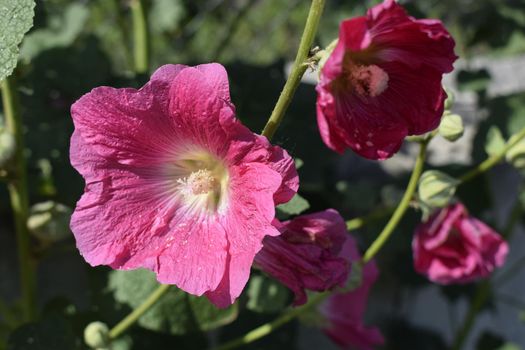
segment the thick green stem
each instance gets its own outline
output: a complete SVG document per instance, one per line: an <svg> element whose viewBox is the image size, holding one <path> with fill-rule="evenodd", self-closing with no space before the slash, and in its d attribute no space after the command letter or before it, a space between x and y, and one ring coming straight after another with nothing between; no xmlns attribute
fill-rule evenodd
<svg viewBox="0 0 525 350"><path fill-rule="evenodd" d="M525 127L518 132L518 133L514 135L514 139L511 141L509 141L499 153L491 156L474 168L459 178L459 180L463 183L468 181L480 174L488 170L494 166L503 159L508 151L525 137Z"/></svg>
<svg viewBox="0 0 525 350"><path fill-rule="evenodd" d="M256 328L239 338L233 340L222 345L214 350L228 350L249 344L271 333L276 329L284 325L297 317L307 310L318 304L326 298L328 294L326 293L319 293L309 299L308 303L300 307L291 309L283 314L281 316L270 322L262 325Z"/></svg>
<svg viewBox="0 0 525 350"><path fill-rule="evenodd" d="M160 300L160 299L169 289L172 285L159 285L159 287L149 295L147 299L114 327L110 330L109 335L109 339L116 339L131 326L146 312L156 303Z"/></svg>
<svg viewBox="0 0 525 350"><path fill-rule="evenodd" d="M23 131L23 127L19 107L19 103L16 91L16 85L12 76L2 81L2 97L6 127L8 131L14 136L16 143L16 149L13 162L13 173L9 175L8 187L15 225L20 273L23 314L24 319L28 321L34 319L36 307L35 298L35 289L36 285L35 281L34 264L31 254L30 238L27 226L28 213L29 209L29 199L27 181L26 163L23 152L24 148Z"/></svg>
<svg viewBox="0 0 525 350"><path fill-rule="evenodd" d="M320 18L325 4L325 0L313 0L309 12L299 46L298 51L292 69L283 89L269 119L261 134L271 139L280 124L297 88L299 85L302 77L308 67L306 64L317 29Z"/></svg>
<svg viewBox="0 0 525 350"><path fill-rule="evenodd" d="M382 231L376 239L366 251L362 259L365 264L373 258L386 242L392 234L408 208L416 190L418 182L423 170L425 161L428 142L428 140L420 143L420 149L410 180L403 196L392 216Z"/></svg>
<svg viewBox="0 0 525 350"><path fill-rule="evenodd" d="M133 28L133 37L134 63L135 73L141 74L147 72L149 68L149 33L146 14L143 0L132 0L130 5L131 9Z"/></svg>

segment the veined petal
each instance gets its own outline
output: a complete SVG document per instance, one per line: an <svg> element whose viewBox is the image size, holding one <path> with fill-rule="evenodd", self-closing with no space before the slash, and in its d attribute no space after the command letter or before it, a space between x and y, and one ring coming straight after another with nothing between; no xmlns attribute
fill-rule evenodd
<svg viewBox="0 0 525 350"><path fill-rule="evenodd" d="M469 216L465 208L460 202L442 209L416 228L413 243L414 266L417 272L425 275L431 280L439 284L466 283L488 277L496 267L502 266L508 252L508 244L492 229L480 221Z"/></svg>
<svg viewBox="0 0 525 350"><path fill-rule="evenodd" d="M223 307L232 303L241 293L249 277L250 269L256 254L262 247L262 240L266 235L273 236L278 235L279 231L270 223L275 218L275 207L273 203L273 196L280 186L283 178L278 173L267 167L256 163L248 163L248 164L233 168L231 183L232 191L229 199L231 204L229 216L223 218L222 224L227 232L229 260L229 264L220 287L207 293L208 298L219 307Z"/></svg>
<svg viewBox="0 0 525 350"><path fill-rule="evenodd" d="M255 254L259 251L266 235L278 235L279 231L272 225L275 214L275 205L290 199L298 187L297 173L290 156L280 148L269 144L266 139L254 134L235 118L234 107L230 102L227 76L223 67L215 63L194 68L178 65L166 65L156 71L149 82L141 90L127 89L99 88L83 96L72 108L75 129L71 143L71 163L86 180L85 193L79 201L71 222L79 250L91 265L109 265L116 269L147 268L156 272L159 282L173 284L190 293L198 295L206 294L216 305L223 307L232 303L240 294L246 283Z"/></svg>
<svg viewBox="0 0 525 350"><path fill-rule="evenodd" d="M439 20L417 20L407 15L404 9L393 0L386 0L368 11L366 16L346 20L341 23L338 43L321 70L320 81L317 87L317 118L321 137L328 147L341 153L348 148L368 159L386 159L397 153L406 135L419 135L435 129L439 124L443 112L446 95L441 85L442 74L452 71L452 64L458 58L454 53L454 41Z"/></svg>

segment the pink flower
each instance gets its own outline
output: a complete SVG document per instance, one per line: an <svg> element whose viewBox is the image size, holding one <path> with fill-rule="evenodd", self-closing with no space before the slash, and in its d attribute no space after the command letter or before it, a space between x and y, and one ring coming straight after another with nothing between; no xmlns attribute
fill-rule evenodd
<svg viewBox="0 0 525 350"><path fill-rule="evenodd" d="M393 0L386 0L381 4L373 7L363 16L341 22L338 43L322 69L318 86L317 119L322 138L328 147L341 153L348 147L364 157L372 159L385 159L396 153L407 135L419 135L434 129L439 125L446 95L441 85L442 73L450 72L457 57L454 53L454 41L440 21L427 19L417 20L407 15L404 9Z"/></svg>
<svg viewBox="0 0 525 350"><path fill-rule="evenodd" d="M457 203L441 210L430 217L428 221L419 225L416 229L413 241L413 247L414 263L416 271L427 276L430 280L440 284L465 283L481 278L487 278L495 268L503 265L508 251L508 245L494 230L475 218L469 216L465 208L461 203Z"/></svg>
<svg viewBox="0 0 525 350"><path fill-rule="evenodd" d="M345 349L352 349L369 350L384 343L384 339L378 328L374 327L372 328L366 327L363 323L363 318L366 308L368 296L370 289L375 282L378 276L378 269L373 261L364 266L363 271L363 278L361 286L352 291L344 293L333 293L320 307L321 314L327 319L328 325L324 328L324 332L335 342Z"/></svg>
<svg viewBox="0 0 525 350"><path fill-rule="evenodd" d="M294 306L304 304L307 300L305 289L317 291L322 291L343 285L348 275L350 267L350 261L349 257L342 256L343 245L348 244L355 246L355 242L346 229L346 224L337 211L330 209L322 212L296 217L290 221L281 223L276 220L275 224L283 234L277 237L266 237L263 243L263 249L255 256L255 262L260 268L292 290L295 294Z"/></svg>
<svg viewBox="0 0 525 350"><path fill-rule="evenodd" d="M237 120L230 98L226 71L220 64L207 64L199 66L165 65L157 70L146 85L138 90L100 87L83 96L71 107L75 130L71 142L70 160L86 181L85 193L79 201L71 221L78 248L90 265L108 265L116 269L146 268L155 272L160 283L173 284L191 294L206 295L217 306L223 307L233 302L240 294L247 281L255 254L261 249L265 235L276 236L280 233L271 223L274 218L274 205L290 200L298 188L298 177L292 160L284 150L270 145L266 138L254 134Z"/></svg>

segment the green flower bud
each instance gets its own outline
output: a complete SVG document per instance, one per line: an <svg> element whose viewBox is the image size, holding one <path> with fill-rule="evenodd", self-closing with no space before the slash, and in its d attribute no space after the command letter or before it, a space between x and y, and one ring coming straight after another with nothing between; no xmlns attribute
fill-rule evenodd
<svg viewBox="0 0 525 350"><path fill-rule="evenodd" d="M27 225L30 232L41 241L49 243L59 241L70 236L69 222L73 211L68 207L62 204L51 201L45 201L47 202L38 203L31 207Z"/></svg>
<svg viewBox="0 0 525 350"><path fill-rule="evenodd" d="M455 98L453 93L450 89L446 89L445 87L445 92L447 93L447 97L444 103L444 109L446 110L450 110L452 107L455 101Z"/></svg>
<svg viewBox="0 0 525 350"><path fill-rule="evenodd" d="M86 344L90 347L94 349L107 348L109 347L109 329L107 325L98 321L96 321L89 324L84 330L84 340Z"/></svg>
<svg viewBox="0 0 525 350"><path fill-rule="evenodd" d="M518 169L525 169L525 139L521 139L518 143L508 150L505 156L507 161L508 162ZM509 142L513 142L515 139L515 135L509 139Z"/></svg>
<svg viewBox="0 0 525 350"><path fill-rule="evenodd" d="M321 56L320 57L318 64L318 74L320 75L322 69L324 65L332 53L336 46L338 41L339 40L335 39L324 49L316 54Z"/></svg>
<svg viewBox="0 0 525 350"><path fill-rule="evenodd" d="M15 152L16 142L14 136L5 130L0 129L0 168L6 165L8 161L12 158Z"/></svg>
<svg viewBox="0 0 525 350"><path fill-rule="evenodd" d="M485 149L486 153L490 156L494 156L500 153L505 147L506 141L501 132L499 128L493 125L488 130L485 142Z"/></svg>
<svg viewBox="0 0 525 350"><path fill-rule="evenodd" d="M453 142L460 138L463 134L464 128L461 116L456 114L452 114L445 112L442 118L439 128L439 134L443 137L449 141Z"/></svg>
<svg viewBox="0 0 525 350"><path fill-rule="evenodd" d="M460 182L460 181L442 172L434 170L424 172L419 181L418 192L418 196L423 205L430 208L439 208L447 205L455 194L456 187Z"/></svg>

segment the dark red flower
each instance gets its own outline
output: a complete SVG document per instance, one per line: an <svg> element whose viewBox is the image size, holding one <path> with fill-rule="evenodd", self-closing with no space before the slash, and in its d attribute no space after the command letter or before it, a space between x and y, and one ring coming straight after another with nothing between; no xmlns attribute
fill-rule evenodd
<svg viewBox="0 0 525 350"><path fill-rule="evenodd" d="M435 129L439 124L446 94L441 85L442 75L452 70L457 57L454 53L454 40L439 20L424 19L418 20L408 16L404 9L393 0L385 0L382 4L372 7L365 16L342 21L337 45L321 70L320 82L317 87L317 116L320 133L327 146L340 153L349 147L361 156L372 159L385 159L396 153L407 135L418 135Z"/></svg>
<svg viewBox="0 0 525 350"><path fill-rule="evenodd" d="M343 285L349 273L351 256L342 254L346 250L358 251L353 238L348 234L344 220L337 211L330 209L321 212L299 216L290 221L280 223L275 219L274 223L281 232L280 236L266 238L263 242L263 249L255 256L255 263L264 271L281 282L295 293L294 306L304 304L307 300L305 289L317 291L322 291Z"/></svg>

